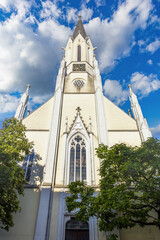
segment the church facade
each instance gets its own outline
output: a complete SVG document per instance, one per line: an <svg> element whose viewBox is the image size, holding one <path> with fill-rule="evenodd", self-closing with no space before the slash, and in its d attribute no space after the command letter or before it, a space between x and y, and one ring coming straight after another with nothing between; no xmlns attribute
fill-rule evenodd
<svg viewBox="0 0 160 240"><path fill-rule="evenodd" d="M107 233L98 231L96 218L90 218L88 223L79 222L75 220L74 213L68 213L65 203L65 198L68 193L68 184L73 181L84 181L91 186L98 187L99 181L99 177L98 170L100 166L100 161L95 154L95 150L101 142L109 146L123 142L133 146L139 145L149 137L151 137L151 133L144 118L136 96L129 85L131 106L134 118L127 114L103 95L101 79L100 73L91 40L86 34L80 16L78 22L73 34L69 39L66 48L64 49L65 53L61 62L57 78L55 92L54 96L30 114L23 118L27 103L29 86L22 97L20 104L17 109L15 117L22 121L26 128L26 134L30 141L34 142L33 150L31 155L27 156L23 165L25 172L25 176L28 182L25 187L25 196L20 198L22 210L15 215L15 226L7 233L0 230L0 239L5 240L78 240L106 240ZM117 231L120 240L140 240L159 239L158 230L152 227L141 228L138 227L128 230Z"/></svg>

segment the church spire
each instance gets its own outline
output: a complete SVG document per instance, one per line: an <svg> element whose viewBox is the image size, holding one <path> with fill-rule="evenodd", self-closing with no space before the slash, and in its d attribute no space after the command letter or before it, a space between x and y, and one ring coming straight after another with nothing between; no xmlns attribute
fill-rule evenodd
<svg viewBox="0 0 160 240"><path fill-rule="evenodd" d="M20 102L18 106L15 114L15 118L16 118L21 121L24 117L25 112L27 107L27 105L29 98L29 92L28 94L30 86L28 83L27 88L25 92L22 96Z"/></svg>
<svg viewBox="0 0 160 240"><path fill-rule="evenodd" d="M85 39L87 35L86 34L83 24L81 19L81 15L77 16L79 17L79 19L77 23L76 27L73 34L73 40L76 38L79 33L81 33L81 34L83 37Z"/></svg>
<svg viewBox="0 0 160 240"><path fill-rule="evenodd" d="M135 119L136 120L139 131L142 141L146 141L149 137L152 137L152 135L147 123L146 119L144 119L141 108L138 102L137 96L133 93L131 85L130 84L128 85L130 92L130 97L129 97L130 99L132 111Z"/></svg>

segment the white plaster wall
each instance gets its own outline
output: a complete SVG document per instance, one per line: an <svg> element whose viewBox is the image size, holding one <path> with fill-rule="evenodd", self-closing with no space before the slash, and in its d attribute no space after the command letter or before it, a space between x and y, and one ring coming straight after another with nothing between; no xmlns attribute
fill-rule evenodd
<svg viewBox="0 0 160 240"><path fill-rule="evenodd" d="M81 35L82 34L78 34L78 35L74 40L74 42L70 37L67 44L67 45L65 49L65 58L67 65L72 61L77 61L77 49L78 45L81 45L81 61L88 61L92 66L93 64L93 47L91 42L90 39L85 40ZM90 53L89 55L88 48L90 49Z"/></svg>
<svg viewBox="0 0 160 240"><path fill-rule="evenodd" d="M45 130L49 130L51 121L51 117L52 113L53 103L54 97L52 97L29 115L21 122L26 126L27 129L33 130L41 130L41 129Z"/></svg>
<svg viewBox="0 0 160 240"><path fill-rule="evenodd" d="M94 93L94 86L93 77L87 74L89 73L85 72L82 73L80 72L75 73L77 72L73 72L68 76L66 77L65 81L65 85L64 92L67 93ZM81 79L85 81L85 85L83 85L83 87L79 89L76 88L73 84L73 80L75 80L76 79Z"/></svg>
<svg viewBox="0 0 160 240"><path fill-rule="evenodd" d="M139 146L141 145L141 141L140 136L138 131L131 131L127 130L129 131L118 131L110 132L109 130L109 134L108 132L110 146L115 145L113 144L123 143L127 144L131 146Z"/></svg>
<svg viewBox="0 0 160 240"><path fill-rule="evenodd" d="M158 228L157 227L149 226L142 228L138 226L135 227L130 229L125 229L120 231L120 239L123 240L159 240L160 238L160 232Z"/></svg>
<svg viewBox="0 0 160 240"><path fill-rule="evenodd" d="M35 154L38 154L39 156L39 164L43 165L45 164L47 148L48 145L49 131L36 131L32 130L34 131L28 131L27 130L26 135L29 140L29 141L33 141L33 145Z"/></svg>
<svg viewBox="0 0 160 240"><path fill-rule="evenodd" d="M81 61L87 61L88 56L87 55L86 47L86 43L85 39L80 35L82 34L78 34L78 36L74 39L72 47L72 61L77 61L77 48L79 44L81 47Z"/></svg>
<svg viewBox="0 0 160 240"><path fill-rule="evenodd" d="M104 104L106 113L107 123L108 130L138 130L136 123L136 121L122 110L108 99L105 96L104 99Z"/></svg>
<svg viewBox="0 0 160 240"><path fill-rule="evenodd" d="M54 192L53 195L53 203L51 213L51 220L50 229L49 240L56 240L57 235L58 217L59 210L60 198L60 193L58 192Z"/></svg>
<svg viewBox="0 0 160 240"><path fill-rule="evenodd" d="M33 240L37 214L39 199L40 192L36 189L30 188L26 188L24 193L24 197L22 196L20 196L20 201L21 211L16 214L14 218L14 227L10 228L9 232L3 231L5 230L0 230L0 240Z"/></svg>
<svg viewBox="0 0 160 240"><path fill-rule="evenodd" d="M56 180L56 185L60 185L60 179L62 170L63 171L61 162L62 160L63 155L62 151L63 147L63 136L64 128L66 121L66 117L68 117L68 125L69 129L71 127L76 116L76 108L79 107L83 110L80 111L81 115L84 122L87 127L89 126L89 117L91 117L92 127L94 142L94 148L98 147L97 134L96 111L95 113L95 98L94 94L64 94L63 102L62 117L61 124L60 137L58 155L57 169ZM98 168L99 170L99 159L95 156L95 152L94 154L95 158L95 170L96 172ZM98 183L98 178L99 178L96 173L96 183Z"/></svg>

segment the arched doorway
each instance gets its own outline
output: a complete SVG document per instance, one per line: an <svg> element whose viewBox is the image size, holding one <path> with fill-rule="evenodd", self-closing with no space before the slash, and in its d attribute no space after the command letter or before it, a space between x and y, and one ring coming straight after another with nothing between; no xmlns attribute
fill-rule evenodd
<svg viewBox="0 0 160 240"><path fill-rule="evenodd" d="M65 236L65 240L89 240L89 226L87 222L79 221L74 218L70 218L72 219L66 223Z"/></svg>

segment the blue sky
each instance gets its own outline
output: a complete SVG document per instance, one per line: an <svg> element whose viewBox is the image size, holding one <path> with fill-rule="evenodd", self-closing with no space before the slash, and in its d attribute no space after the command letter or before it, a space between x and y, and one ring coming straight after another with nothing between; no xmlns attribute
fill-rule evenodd
<svg viewBox="0 0 160 240"><path fill-rule="evenodd" d="M160 0L130 0L126 1L108 0L82 0L78 1L52 0L0 0L0 128L4 119L14 116L15 111L21 95L25 90L28 83L31 84L29 108L33 110L54 94L54 88L58 69L63 53L60 47L65 47L69 36L72 34L78 18L78 14L81 14L86 32L90 37L94 47L97 47L96 53L102 77L103 88L104 94L126 112L130 109L130 104L128 100L128 84L132 84L133 90L137 95L144 115L148 122L154 137L160 138L160 109L159 105L160 101Z"/></svg>

